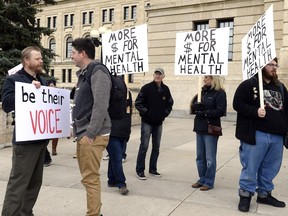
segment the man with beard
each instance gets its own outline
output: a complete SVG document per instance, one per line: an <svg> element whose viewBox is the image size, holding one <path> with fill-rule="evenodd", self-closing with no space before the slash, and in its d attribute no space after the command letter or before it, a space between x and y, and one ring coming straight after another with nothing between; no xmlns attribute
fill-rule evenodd
<svg viewBox="0 0 288 216"><path fill-rule="evenodd" d="M273 180L279 172L282 163L283 147L283 135L288 131L287 118L287 101L288 95L285 86L278 80L276 72L278 65L278 61L276 57L262 69L264 102L264 108L260 108L260 102L258 86L258 77L253 77L242 82L237 89L234 96L233 107L237 112L236 138L240 140L240 145L239 152L242 169L239 182L239 191L240 201L238 207L239 211L245 212L249 212L251 198L255 192L258 193L257 199L257 203L269 205L276 207L285 207L285 203L274 198L271 193L274 188Z"/></svg>
<svg viewBox="0 0 288 216"><path fill-rule="evenodd" d="M12 140L13 146L12 168L6 191L2 212L2 216L13 216L17 215L26 216L33 216L33 207L37 199L42 183L43 169L45 150L49 140L37 140L17 142L15 138L15 127ZM23 67L19 72L8 77L5 81L2 94L2 104L3 110L7 113L15 110L15 82L32 83L36 88L40 88L43 85L47 86L47 82L39 75L42 71L43 62L40 47L31 46L24 49L21 54L21 59ZM26 123L16 121L15 124L24 124ZM15 112L15 116L19 115Z"/></svg>

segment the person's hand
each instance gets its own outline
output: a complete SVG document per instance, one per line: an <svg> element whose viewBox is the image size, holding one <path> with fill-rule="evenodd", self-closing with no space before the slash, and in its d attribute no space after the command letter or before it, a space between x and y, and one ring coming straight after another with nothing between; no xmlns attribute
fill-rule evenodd
<svg viewBox="0 0 288 216"><path fill-rule="evenodd" d="M89 144L92 144L94 139L90 138L87 136L85 136L86 139Z"/></svg>
<svg viewBox="0 0 288 216"><path fill-rule="evenodd" d="M266 112L265 108L259 108L258 111L258 115L260 118L264 118L266 116Z"/></svg>
<svg viewBox="0 0 288 216"><path fill-rule="evenodd" d="M205 112L203 111L196 111L195 113L197 117L205 117Z"/></svg>
<svg viewBox="0 0 288 216"><path fill-rule="evenodd" d="M33 80L32 83L38 90L41 86L41 83L39 81Z"/></svg>
<svg viewBox="0 0 288 216"><path fill-rule="evenodd" d="M204 109L204 105L201 103L196 103L194 104L193 104L192 108L195 112L199 111L203 111Z"/></svg>

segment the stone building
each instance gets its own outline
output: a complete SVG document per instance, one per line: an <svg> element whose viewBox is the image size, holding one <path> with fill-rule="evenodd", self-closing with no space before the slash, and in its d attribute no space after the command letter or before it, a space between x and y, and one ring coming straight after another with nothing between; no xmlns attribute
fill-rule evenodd
<svg viewBox="0 0 288 216"><path fill-rule="evenodd" d="M175 101L174 109L172 115L179 117L188 117L189 104L192 97L196 94L198 77L192 76L178 76L174 75L175 42L177 32L184 32L209 28L230 27L228 75L224 77L224 83L228 98L228 114L233 118L232 100L236 88L242 80L241 59L241 41L244 36L272 3L274 8L274 22L276 51L280 67L278 71L280 79L287 84L285 73L288 68L288 21L288 0L189 0L100 0L96 1L86 0L57 0L58 4L51 6L40 5L42 12L37 15L37 21L40 26L47 26L56 30L50 37L43 37L42 42L44 46L53 50L58 55L52 63L50 74L58 78L59 82L58 87L70 88L74 86L76 81L75 68L70 58L72 40L79 37L88 37L92 29L98 29L103 26L113 31L146 23L148 27L149 72L140 74L129 75L129 87L133 90L134 98L142 85L152 80L152 74L153 68L160 66L164 68L166 75L164 81L170 88ZM97 47L97 56L99 59L100 48Z"/></svg>

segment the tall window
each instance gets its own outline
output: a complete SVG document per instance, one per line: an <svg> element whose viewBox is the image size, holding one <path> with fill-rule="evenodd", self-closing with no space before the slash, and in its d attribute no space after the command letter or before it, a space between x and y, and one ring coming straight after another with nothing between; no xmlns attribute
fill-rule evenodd
<svg viewBox="0 0 288 216"><path fill-rule="evenodd" d="M74 25L74 14L68 14L70 15L67 14L65 15L64 16L64 27L70 27Z"/></svg>
<svg viewBox="0 0 288 216"><path fill-rule="evenodd" d="M53 22L52 27L55 29L57 25L57 16L53 16Z"/></svg>
<svg viewBox="0 0 288 216"><path fill-rule="evenodd" d="M123 19L124 21L129 20L135 20L137 15L137 5L132 5L130 6L124 6L123 9Z"/></svg>
<svg viewBox="0 0 288 216"><path fill-rule="evenodd" d="M102 23L104 23L113 22L114 20L114 8L109 8L111 9L103 9L102 12Z"/></svg>
<svg viewBox="0 0 288 216"><path fill-rule="evenodd" d="M53 37L49 42L49 48L51 51L51 52L55 54L56 52L56 41Z"/></svg>
<svg viewBox="0 0 288 216"><path fill-rule="evenodd" d="M47 17L47 27L50 28L51 28L51 17Z"/></svg>
<svg viewBox="0 0 288 216"><path fill-rule="evenodd" d="M65 83L66 81L66 69L62 69L62 82Z"/></svg>
<svg viewBox="0 0 288 216"><path fill-rule="evenodd" d="M233 48L234 32L234 23L233 19L230 19L226 20L218 20L218 27L220 28L229 27L230 31L229 32L229 43L228 56L228 60L231 61L233 60Z"/></svg>
<svg viewBox="0 0 288 216"><path fill-rule="evenodd" d="M89 11L91 12L83 12L82 15L82 24L84 25L91 24L93 21L93 11Z"/></svg>
<svg viewBox="0 0 288 216"><path fill-rule="evenodd" d="M135 5L131 6L131 19L135 20L136 19L137 11L137 7L138 6Z"/></svg>
<svg viewBox="0 0 288 216"><path fill-rule="evenodd" d="M209 28L209 21L203 21L199 22L194 22L194 28L192 28L196 31L207 29Z"/></svg>
<svg viewBox="0 0 288 216"><path fill-rule="evenodd" d="M55 71L54 73L54 69L50 69L50 76L53 76L54 78Z"/></svg>
<svg viewBox="0 0 288 216"><path fill-rule="evenodd" d="M66 41L66 58L70 58L71 57L72 49L72 41L73 41L72 37L68 37Z"/></svg>
<svg viewBox="0 0 288 216"><path fill-rule="evenodd" d="M128 20L129 18L129 6L125 6L124 9L123 13L124 11L123 18L124 20Z"/></svg>
<svg viewBox="0 0 288 216"><path fill-rule="evenodd" d="M72 69L68 69L68 82L71 83L72 81Z"/></svg>
<svg viewBox="0 0 288 216"><path fill-rule="evenodd" d="M36 26L39 27L40 27L40 18L37 18L36 21Z"/></svg>

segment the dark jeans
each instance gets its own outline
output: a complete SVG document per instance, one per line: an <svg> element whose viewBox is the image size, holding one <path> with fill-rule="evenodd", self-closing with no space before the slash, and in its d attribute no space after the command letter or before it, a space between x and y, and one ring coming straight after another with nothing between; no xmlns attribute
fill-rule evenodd
<svg viewBox="0 0 288 216"><path fill-rule="evenodd" d="M106 148L109 154L108 171L108 184L113 185L117 185L118 189L119 188L126 186L126 179L123 171L122 160L122 151L124 143L126 143L125 139L118 138L110 136L109 142L107 147Z"/></svg>
<svg viewBox="0 0 288 216"><path fill-rule="evenodd" d="M141 125L141 136L140 141L141 141L140 145L137 159L136 172L139 173L144 172L145 168L145 162L146 154L148 149L150 137L152 134L152 150L150 158L149 168L149 172L153 172L157 171L157 160L158 160L160 144L162 132L162 125L152 125L142 122Z"/></svg>
<svg viewBox="0 0 288 216"><path fill-rule="evenodd" d="M2 211L2 215L9 216L19 215L24 216L29 216L33 215L33 208L36 201L42 184L43 168L45 149L49 141L43 141L42 143L32 144L17 145L13 145L12 167L7 187Z"/></svg>

